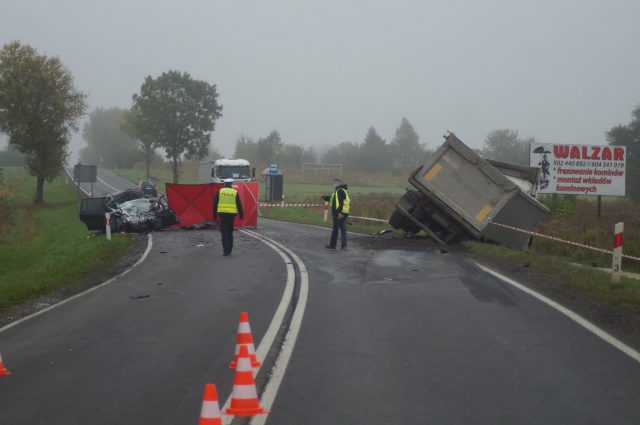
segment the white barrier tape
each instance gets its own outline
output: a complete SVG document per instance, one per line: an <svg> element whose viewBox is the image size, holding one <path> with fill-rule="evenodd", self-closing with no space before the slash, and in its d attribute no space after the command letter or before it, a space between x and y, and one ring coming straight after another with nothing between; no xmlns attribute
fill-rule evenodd
<svg viewBox="0 0 640 425"><path fill-rule="evenodd" d="M376 222L384 223L388 223L388 221L383 219L371 218L367 217L351 216L350 214L349 218L357 219L362 220L366 220Z"/></svg>
<svg viewBox="0 0 640 425"><path fill-rule="evenodd" d="M259 203L258 206L261 207L313 207L321 207L324 205L318 204L285 204L279 203L275 204L265 203Z"/></svg>
<svg viewBox="0 0 640 425"><path fill-rule="evenodd" d="M494 222L490 221L489 224L504 228L529 234L538 237L559 242L578 247L610 255L612 255L612 251L599 248L575 242L570 241L555 237L546 235L539 233L515 227ZM624 254L621 257L633 260L640 261L640 257L636 257Z"/></svg>

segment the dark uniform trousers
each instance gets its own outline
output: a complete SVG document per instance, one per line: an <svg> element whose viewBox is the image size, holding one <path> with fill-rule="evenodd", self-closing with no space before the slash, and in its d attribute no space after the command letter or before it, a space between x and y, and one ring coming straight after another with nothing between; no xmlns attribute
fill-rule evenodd
<svg viewBox="0 0 640 425"><path fill-rule="evenodd" d="M237 214L229 213L219 213L220 221L220 229L222 241L223 249L223 253L228 254L232 253L233 245L233 231L234 221Z"/></svg>

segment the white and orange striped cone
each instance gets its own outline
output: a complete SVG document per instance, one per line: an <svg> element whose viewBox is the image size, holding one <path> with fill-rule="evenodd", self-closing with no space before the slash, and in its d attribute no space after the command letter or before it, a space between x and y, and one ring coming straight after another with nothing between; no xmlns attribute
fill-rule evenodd
<svg viewBox="0 0 640 425"><path fill-rule="evenodd" d="M199 425L222 425L222 420L216 387L214 384L206 384L203 399L199 423Z"/></svg>
<svg viewBox="0 0 640 425"><path fill-rule="evenodd" d="M11 371L10 373L6 368L3 363L1 353L0 356L0 376L7 375L11 375Z"/></svg>
<svg viewBox="0 0 640 425"><path fill-rule="evenodd" d="M260 406L252 370L249 352L246 346L242 344L240 351L235 374L230 407L224 412L229 415L244 416L252 416L269 413Z"/></svg>
<svg viewBox="0 0 640 425"><path fill-rule="evenodd" d="M261 363L257 358L255 353L255 349L247 312L241 312L240 317L236 341L236 347L233 361L228 365L232 369L236 367L238 360L241 347L246 345L251 362L251 366L254 368L260 367Z"/></svg>

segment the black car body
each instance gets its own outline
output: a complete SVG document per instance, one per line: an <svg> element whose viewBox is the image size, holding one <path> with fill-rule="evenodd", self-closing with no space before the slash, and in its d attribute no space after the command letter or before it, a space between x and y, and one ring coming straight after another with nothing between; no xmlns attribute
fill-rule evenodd
<svg viewBox="0 0 640 425"><path fill-rule="evenodd" d="M79 215L81 221L92 231L105 231L105 213L109 212L111 216L111 229L115 232L123 231L128 232L143 232L163 229L179 222L175 213L169 206L164 196L150 198L145 196L142 192L135 190L129 190L109 195L103 197L82 199Z"/></svg>

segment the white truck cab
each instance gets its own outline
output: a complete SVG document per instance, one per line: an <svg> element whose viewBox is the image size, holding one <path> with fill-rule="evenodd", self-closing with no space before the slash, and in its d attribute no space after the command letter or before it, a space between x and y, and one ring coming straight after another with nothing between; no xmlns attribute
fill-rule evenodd
<svg viewBox="0 0 640 425"><path fill-rule="evenodd" d="M252 169L249 161L242 159L220 159L212 161L207 161L199 164L202 171L207 170L207 181L215 183L220 183L227 178L233 178L235 181L242 182L254 181L255 177L255 170ZM200 177L199 180L203 181L205 176L199 172Z"/></svg>

